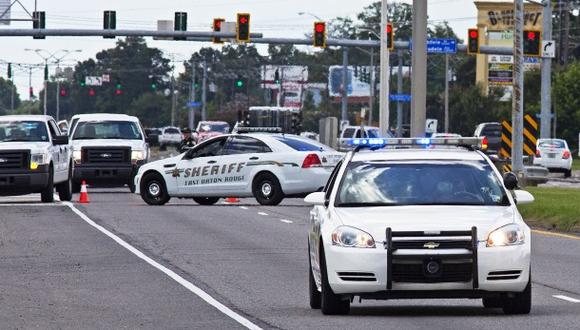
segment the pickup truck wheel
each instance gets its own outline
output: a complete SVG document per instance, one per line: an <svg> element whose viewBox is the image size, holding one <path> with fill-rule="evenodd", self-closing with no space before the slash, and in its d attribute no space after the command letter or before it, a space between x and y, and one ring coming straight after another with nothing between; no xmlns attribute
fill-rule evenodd
<svg viewBox="0 0 580 330"><path fill-rule="evenodd" d="M130 190L131 193L135 193L136 191L135 179L135 175L131 175L130 180L129 178L128 186Z"/></svg>
<svg viewBox="0 0 580 330"><path fill-rule="evenodd" d="M327 269L324 251L321 247L320 254L321 282L322 282L321 305L321 310L324 315L345 315L349 313L350 309L350 300L344 298L334 293L328 282Z"/></svg>
<svg viewBox="0 0 580 330"><path fill-rule="evenodd" d="M41 201L44 203L50 203L54 202L54 176L53 169L52 165L50 165L49 170L49 174L48 183L46 187L41 193Z"/></svg>
<svg viewBox="0 0 580 330"><path fill-rule="evenodd" d="M508 315L529 314L531 310L532 291L531 284L531 277L524 291L520 293L515 293L513 297L507 297L503 298L503 312Z"/></svg>
<svg viewBox="0 0 580 330"><path fill-rule="evenodd" d="M72 199L72 189L73 191L72 182L72 175L70 168L68 178L65 182L59 184L56 188L58 192L60 200L63 201L71 201Z"/></svg>
<svg viewBox="0 0 580 330"><path fill-rule="evenodd" d="M254 180L253 185L253 194L260 205L264 205L273 206L280 204L284 197L280 184L277 178L273 175L269 173L259 174Z"/></svg>
<svg viewBox="0 0 580 330"><path fill-rule="evenodd" d="M209 206L216 204L219 200L221 198L215 197L194 197L193 200L200 205Z"/></svg>
<svg viewBox="0 0 580 330"><path fill-rule="evenodd" d="M163 179L160 174L154 173L149 173L142 178L141 183L140 190L142 199L149 205L163 205L167 203L171 198L168 193L165 183Z"/></svg>

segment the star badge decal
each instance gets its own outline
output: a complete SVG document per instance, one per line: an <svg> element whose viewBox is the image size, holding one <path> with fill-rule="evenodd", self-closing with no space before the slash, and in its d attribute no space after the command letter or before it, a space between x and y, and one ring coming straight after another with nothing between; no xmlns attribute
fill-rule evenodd
<svg viewBox="0 0 580 330"><path fill-rule="evenodd" d="M176 170L175 168L172 172L172 176L176 178L179 177L180 177L181 172L180 170L176 168Z"/></svg>

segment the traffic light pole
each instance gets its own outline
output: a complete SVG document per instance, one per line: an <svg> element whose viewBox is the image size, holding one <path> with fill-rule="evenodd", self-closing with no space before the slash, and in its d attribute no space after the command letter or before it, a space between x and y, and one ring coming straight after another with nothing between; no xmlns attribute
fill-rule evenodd
<svg viewBox="0 0 580 330"><path fill-rule="evenodd" d="M342 86L341 97L342 101L341 114L341 124L348 121L348 77L348 47L343 47L343 59Z"/></svg>
<svg viewBox="0 0 580 330"><path fill-rule="evenodd" d="M397 94L401 95L403 92L403 52L402 48L397 50L398 60L397 85ZM402 137L403 115L403 106L402 102L397 102L397 124L396 133L397 137Z"/></svg>
<svg viewBox="0 0 580 330"><path fill-rule="evenodd" d="M387 43L388 39L387 29L388 17L388 7L387 0L382 0L381 5L381 29L379 45L380 43L380 94L379 98L380 102L379 113L379 124L381 136L386 137L389 129L389 65L390 67L389 58L389 51ZM328 45L332 44L329 40Z"/></svg>
<svg viewBox="0 0 580 330"><path fill-rule="evenodd" d="M445 133L449 133L449 55L447 52L445 55L445 92L444 117L445 115L444 131Z"/></svg>
<svg viewBox="0 0 580 330"><path fill-rule="evenodd" d="M524 19L523 0L514 0L514 50L513 54L514 58L513 86L512 109L512 125L513 129L512 138L512 170L519 176L523 174L523 99L524 95L523 48L523 23Z"/></svg>
<svg viewBox="0 0 580 330"><path fill-rule="evenodd" d="M412 38L413 42L412 61L412 78L411 121L411 137L424 137L426 124L426 104L427 60L427 1L421 0L413 0L413 29Z"/></svg>
<svg viewBox="0 0 580 330"><path fill-rule="evenodd" d="M202 88L202 103L201 120L206 122L206 118L207 114L206 115L207 107L206 105L207 101L207 73L208 71L207 66L207 62L205 59L203 62L203 67Z"/></svg>
<svg viewBox="0 0 580 330"><path fill-rule="evenodd" d="M550 138L551 134L551 106L552 102L551 97L551 82L552 60L551 58L541 58L541 114L540 137L543 139ZM543 40L552 40L552 12L551 1L549 1L544 5L543 14Z"/></svg>
<svg viewBox="0 0 580 330"><path fill-rule="evenodd" d="M196 77L196 63L192 61L191 67L192 73L190 101L195 103L196 99L196 89L195 85ZM195 129L195 107L191 107L189 115L189 127L191 130Z"/></svg>

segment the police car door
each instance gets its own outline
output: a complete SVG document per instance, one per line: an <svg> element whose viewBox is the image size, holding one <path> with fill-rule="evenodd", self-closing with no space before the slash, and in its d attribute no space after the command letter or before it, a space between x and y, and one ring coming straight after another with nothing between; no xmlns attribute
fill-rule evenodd
<svg viewBox="0 0 580 330"><path fill-rule="evenodd" d="M192 196L210 196L219 195L219 191L216 190L215 182L220 173L218 168L221 156L227 137L221 137L204 142L193 149L182 158L174 172L173 176L176 177L177 181L179 195Z"/></svg>
<svg viewBox="0 0 580 330"><path fill-rule="evenodd" d="M68 175L68 165L69 155L68 146L62 145L57 145L53 143L51 147L52 158L53 162L55 175L54 180L56 182L60 182L64 180ZM53 141L57 136L61 136L61 132L56 124L53 120L49 120L48 125L50 134Z"/></svg>
<svg viewBox="0 0 580 330"><path fill-rule="evenodd" d="M225 166L221 180L219 184L220 190L230 192L243 193L249 186L252 179L251 175L254 168L262 163L267 162L266 158L267 154L272 152L270 148L263 142L253 137L240 135L233 135L228 138L220 160L222 166Z"/></svg>

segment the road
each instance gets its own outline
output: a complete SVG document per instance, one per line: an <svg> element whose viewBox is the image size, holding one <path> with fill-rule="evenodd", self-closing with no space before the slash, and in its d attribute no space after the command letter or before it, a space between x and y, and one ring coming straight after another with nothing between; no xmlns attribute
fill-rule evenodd
<svg viewBox="0 0 580 330"><path fill-rule="evenodd" d="M309 208L298 200L287 200L279 207L263 207L248 199L239 204L204 207L187 200L175 200L163 207L146 206L138 196L129 194L124 189L90 190L91 203L86 205L68 204L40 205L36 196L0 199L0 323L3 328L144 328L148 329L203 328L227 329L249 327L269 329L422 329L426 328L467 329L517 328L534 329L580 329L580 240L535 233L533 239L533 310L529 316L505 316L498 310L483 310L480 300L430 300L354 301L351 315L338 317L326 316L308 307L306 225Z"/></svg>

